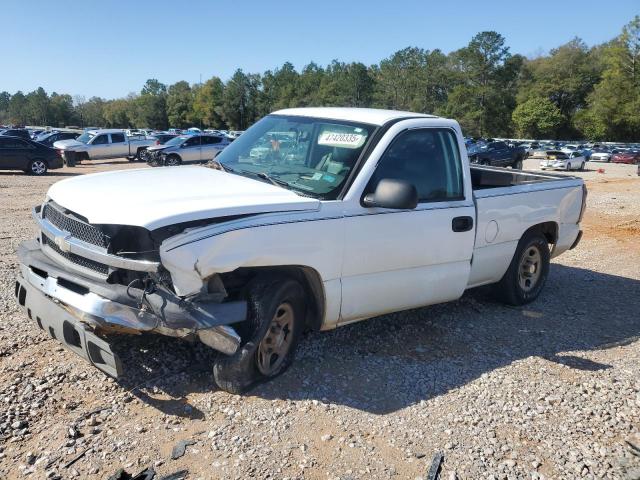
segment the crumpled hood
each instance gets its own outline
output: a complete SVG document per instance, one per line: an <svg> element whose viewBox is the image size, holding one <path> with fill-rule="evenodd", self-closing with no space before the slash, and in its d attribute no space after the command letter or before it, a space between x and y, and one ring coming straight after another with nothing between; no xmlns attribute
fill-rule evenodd
<svg viewBox="0 0 640 480"><path fill-rule="evenodd" d="M48 197L60 205L88 219L91 224L114 224L139 226L152 230L165 226L189 221L229 216L286 211L318 210L320 202L316 199L301 196L289 190L257 180L209 168L197 166L180 166L149 169L128 170L79 176L58 182L49 188Z"/></svg>
<svg viewBox="0 0 640 480"><path fill-rule="evenodd" d="M161 145L152 145L148 147L147 148L148 151L153 152L165 149L171 147L167 145L159 144Z"/></svg>
<svg viewBox="0 0 640 480"><path fill-rule="evenodd" d="M53 148L65 150L72 150L78 147L86 147L86 144L73 139L69 139L65 140L60 140L53 143Z"/></svg>

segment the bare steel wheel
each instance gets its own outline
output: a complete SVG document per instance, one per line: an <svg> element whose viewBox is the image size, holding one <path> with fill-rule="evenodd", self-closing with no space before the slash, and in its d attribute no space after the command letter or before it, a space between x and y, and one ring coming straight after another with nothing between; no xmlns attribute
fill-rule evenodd
<svg viewBox="0 0 640 480"><path fill-rule="evenodd" d="M241 337L242 342L237 352L230 356L220 355L214 364L213 371L215 382L222 389L231 393L242 393L257 383L274 378L286 371L293 361L297 345L303 328L306 311L306 293L300 283L291 278L275 274L265 275L254 279L247 288L246 297L248 310L246 321L234 325Z"/></svg>
<svg viewBox="0 0 640 480"><path fill-rule="evenodd" d="M260 344L257 353L257 366L261 373L266 376L272 376L274 372L277 372L290 349L293 337L294 321L294 314L291 305L286 303L279 305L271 322L269 329Z"/></svg>
<svg viewBox="0 0 640 480"><path fill-rule="evenodd" d="M524 251L520 261L518 280L520 287L524 291L531 291L536 285L540 277L541 269L541 264L542 258L540 252L536 246L532 245Z"/></svg>
<svg viewBox="0 0 640 480"><path fill-rule="evenodd" d="M549 240L540 230L532 229L525 233L519 242L509 267L500 281L493 285L494 294L503 302L512 305L523 305L531 302L539 296L548 278L550 259Z"/></svg>

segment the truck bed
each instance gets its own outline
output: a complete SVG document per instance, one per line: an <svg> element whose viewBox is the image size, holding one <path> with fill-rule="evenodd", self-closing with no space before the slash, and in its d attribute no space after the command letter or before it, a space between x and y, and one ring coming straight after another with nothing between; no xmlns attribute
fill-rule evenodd
<svg viewBox="0 0 640 480"><path fill-rule="evenodd" d="M552 181L565 180L575 180L576 177L558 174L543 173L482 166L470 166L471 173L472 185L474 191L481 190L543 183Z"/></svg>
<svg viewBox="0 0 640 480"><path fill-rule="evenodd" d="M553 226L550 231L555 232L556 240L551 256L556 256L571 247L580 231L578 222L583 194L583 181L579 178L567 175L531 172L491 167L479 167L471 166L472 184L477 213L476 226L476 235L471 273L468 288L484 284L497 282L505 272L512 258L522 233L532 226L546 223Z"/></svg>

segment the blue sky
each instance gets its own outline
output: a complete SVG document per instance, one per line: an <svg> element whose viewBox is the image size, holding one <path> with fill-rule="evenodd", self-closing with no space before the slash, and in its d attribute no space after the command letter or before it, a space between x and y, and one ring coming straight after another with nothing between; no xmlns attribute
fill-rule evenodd
<svg viewBox="0 0 640 480"><path fill-rule="evenodd" d="M47 91L112 98L139 91L146 79L155 77L168 85L182 79L194 83L217 74L226 81L238 67L249 72L262 72L290 61L298 68L312 60L323 65L334 59L372 64L409 45L449 52L466 45L474 34L483 30L495 30L505 36L512 52L529 56L539 54L579 36L590 45L612 39L640 10L640 0L593 1L589 0L469 1L463 0L323 1L311 2L303 0L237 1L79 1L32 0L28 2L3 2L0 12L2 47L0 78L0 91L30 91L42 85Z"/></svg>

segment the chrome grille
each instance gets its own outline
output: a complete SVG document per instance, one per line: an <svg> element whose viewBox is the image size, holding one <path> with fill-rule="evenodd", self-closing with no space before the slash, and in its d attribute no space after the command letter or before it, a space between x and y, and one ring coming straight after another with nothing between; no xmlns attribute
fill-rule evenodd
<svg viewBox="0 0 640 480"><path fill-rule="evenodd" d="M64 213L62 207L57 206L54 202L50 202L44 205L43 210L42 217L61 230L68 232L74 237L87 243L105 248L107 248L109 243L109 237L102 233L98 228Z"/></svg>
<svg viewBox="0 0 640 480"><path fill-rule="evenodd" d="M109 267L106 265L69 252L62 251L54 242L49 240L44 234L42 237L42 244L47 246L53 250L57 254L69 261L79 266L93 271L103 275L107 276L109 272Z"/></svg>

